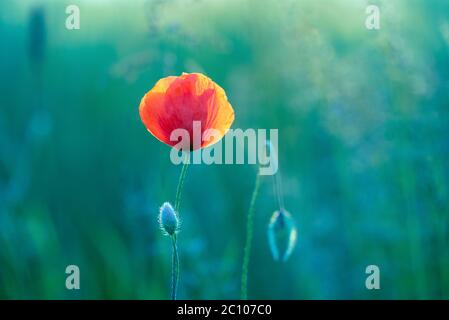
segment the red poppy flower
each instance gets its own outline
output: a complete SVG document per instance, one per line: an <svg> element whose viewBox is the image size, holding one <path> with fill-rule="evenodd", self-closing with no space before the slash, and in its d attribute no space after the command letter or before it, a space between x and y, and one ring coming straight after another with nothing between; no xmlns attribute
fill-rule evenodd
<svg viewBox="0 0 449 320"><path fill-rule="evenodd" d="M140 117L149 132L153 134L159 140L171 146L176 146L179 141L170 141L170 135L176 129L184 129L189 133L191 150L202 148L217 142L225 135L234 120L234 112L232 107L228 101L224 90L209 78L199 73L184 73L180 76L170 76L159 80L153 88L145 94L141 101L139 108ZM209 129L214 129L218 132L205 141L202 138L200 145L193 143L194 135L194 121L198 121L201 126L201 137L203 137L204 132Z"/></svg>

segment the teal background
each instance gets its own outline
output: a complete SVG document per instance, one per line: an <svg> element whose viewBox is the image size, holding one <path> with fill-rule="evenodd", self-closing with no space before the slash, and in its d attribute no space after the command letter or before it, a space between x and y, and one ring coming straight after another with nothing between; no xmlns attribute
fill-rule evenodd
<svg viewBox="0 0 449 320"><path fill-rule="evenodd" d="M90 1L0 1L0 299L165 299L169 297L171 250L170 238L163 236L157 223L158 207L165 201L173 202L180 168L170 163L169 148L147 133L138 116L139 99L162 77L189 72L202 72L224 87L236 113L233 128L279 128L279 155L286 207L296 220L299 237L295 250L286 264L272 261L266 235L268 220L277 207L270 178L264 178L256 208L253 249L250 264L249 299L410 299L449 298L449 159L449 1L256 0ZM181 271L179 299L232 299L240 297L240 275L247 213L257 167L249 165L196 165L189 168L181 210L182 227L179 237ZM65 290L65 267L73 263L81 267L81 290ZM381 289L370 291L365 288L365 268L374 263L381 270ZM381 11L381 30L365 29L366 5L378 4ZM77 3L81 12L81 30L67 30L65 7Z"/></svg>

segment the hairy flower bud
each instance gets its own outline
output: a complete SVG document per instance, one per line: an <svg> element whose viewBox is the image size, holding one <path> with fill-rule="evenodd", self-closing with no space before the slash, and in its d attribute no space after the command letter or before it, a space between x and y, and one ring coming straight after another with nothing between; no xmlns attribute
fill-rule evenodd
<svg viewBox="0 0 449 320"><path fill-rule="evenodd" d="M268 228L268 240L271 252L274 260L279 261L285 262L289 258L295 247L297 239L297 230L294 221L289 212L284 209L280 209L279 211L275 211L272 216L269 223Z"/></svg>
<svg viewBox="0 0 449 320"><path fill-rule="evenodd" d="M173 236L178 230L179 226L179 220L177 214L170 203L169 202L165 202L160 208L159 216L158 220L161 228L163 232L167 235Z"/></svg>

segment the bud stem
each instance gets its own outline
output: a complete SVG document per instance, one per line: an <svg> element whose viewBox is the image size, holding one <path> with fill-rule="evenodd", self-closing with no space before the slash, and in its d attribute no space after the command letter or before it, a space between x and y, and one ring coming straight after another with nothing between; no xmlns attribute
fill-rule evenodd
<svg viewBox="0 0 449 320"><path fill-rule="evenodd" d="M256 176L255 186L254 187L250 204L247 217L246 236L246 241L244 249L244 255L242 267L241 292L241 300L247 300L247 293L248 273L249 265L253 234L253 229L255 209L255 205L260 185L260 176L259 171Z"/></svg>
<svg viewBox="0 0 449 320"><path fill-rule="evenodd" d="M276 157L276 161L278 164L278 170L273 176L273 183L274 193L277 199L278 205L280 210L285 208L284 207L284 200L283 196L282 183L280 166L279 161L277 157L278 152L276 151L274 147L271 143L269 144L270 148L270 154L274 157Z"/></svg>
<svg viewBox="0 0 449 320"><path fill-rule="evenodd" d="M172 300L176 300L177 289L177 285L179 276L179 258L177 246L176 235L175 233L171 238L172 238L173 251L172 260L172 294L171 296Z"/></svg>

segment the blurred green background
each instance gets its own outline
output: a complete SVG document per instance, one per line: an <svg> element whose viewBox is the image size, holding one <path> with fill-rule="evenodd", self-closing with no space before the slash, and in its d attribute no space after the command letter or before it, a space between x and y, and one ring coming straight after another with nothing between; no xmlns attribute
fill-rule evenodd
<svg viewBox="0 0 449 320"><path fill-rule="evenodd" d="M236 114L234 128L279 128L279 153L286 207L296 219L299 234L298 245L287 263L276 263L271 258L266 235L268 219L277 208L270 178L264 178L256 210L254 243L250 266L249 299L406 299L449 298L449 138L449 1L266 0L30 1L0 0L0 298L65 299L83 298L165 299L169 297L171 250L170 239L162 235L157 224L158 207L165 201L173 202L180 168L170 163L169 148L150 135L139 120L138 107L141 97L159 78L184 72L203 72L225 89ZM240 297L240 276L246 217L257 167L249 165L194 165L189 168L181 210L182 228L179 238L181 269L179 299L231 299ZM73 263L81 267L81 290L70 291L65 288L65 267ZM377 264L381 272L381 290L365 289L365 266ZM365 29L366 5L378 4L381 11L381 30ZM66 9L68 4L78 4L81 14L81 30L65 29Z"/></svg>

